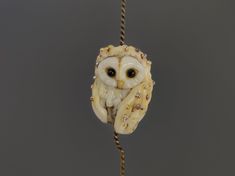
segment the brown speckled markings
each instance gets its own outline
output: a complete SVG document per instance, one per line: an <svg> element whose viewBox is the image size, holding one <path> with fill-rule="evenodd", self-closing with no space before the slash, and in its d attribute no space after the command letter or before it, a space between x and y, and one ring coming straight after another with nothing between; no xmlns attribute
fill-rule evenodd
<svg viewBox="0 0 235 176"><path fill-rule="evenodd" d="M146 82L144 82L136 87L132 89L130 93L121 103L118 110L114 126L117 133L122 134L129 134L133 132L136 128L144 116L147 110L149 102L151 98L150 96L148 99L144 98L139 98L135 96L139 92L141 92L140 97L146 97L147 93L151 96L152 89L153 87L150 79L148 84L151 86L146 86ZM128 109L125 108L125 107L127 103L132 108ZM127 119L128 120L123 120L123 118Z"/></svg>
<svg viewBox="0 0 235 176"><path fill-rule="evenodd" d="M138 49L132 46L122 45L116 47L112 45L100 49L100 52L97 58L95 70L94 83L92 87L92 97L91 101L93 109L98 118L104 123L109 123L113 124L116 132L120 134L131 134L135 130L139 123L142 119L147 111L148 105L151 99L153 86L153 82L150 71L151 67L151 61L147 60L147 55L142 52ZM144 69L144 77L142 81L134 87L130 87L129 89L125 89L113 87L106 84L100 79L100 75L98 73L98 68L101 62L105 61L108 57L114 57L120 61L125 56L130 56L138 61L138 63L142 65ZM111 107L107 107L107 99L111 97L108 96L109 92L113 96L119 98L118 103ZM111 103L114 101L112 99Z"/></svg>

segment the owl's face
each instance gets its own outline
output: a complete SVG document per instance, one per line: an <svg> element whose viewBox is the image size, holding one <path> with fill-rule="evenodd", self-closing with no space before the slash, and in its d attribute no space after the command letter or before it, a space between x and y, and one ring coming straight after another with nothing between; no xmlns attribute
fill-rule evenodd
<svg viewBox="0 0 235 176"><path fill-rule="evenodd" d="M97 75L102 81L102 82L108 86L120 89L129 89L134 87L142 82L146 74L146 71L144 66L135 58L131 56L125 56L121 58L116 56L106 57L103 61L102 60L99 64L97 70Z"/></svg>

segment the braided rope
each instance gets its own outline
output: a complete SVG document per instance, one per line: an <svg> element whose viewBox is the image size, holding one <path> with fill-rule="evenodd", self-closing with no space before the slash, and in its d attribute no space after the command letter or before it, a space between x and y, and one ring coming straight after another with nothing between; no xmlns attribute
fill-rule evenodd
<svg viewBox="0 0 235 176"><path fill-rule="evenodd" d="M114 133L114 139L116 146L119 151L120 155L120 176L125 176L125 153L120 143L119 139L119 135L115 132Z"/></svg>
<svg viewBox="0 0 235 176"><path fill-rule="evenodd" d="M126 12L126 1L128 0L121 0L121 8L120 25L120 45L124 45L125 43L125 24L126 16L125 18ZM116 146L119 151L120 155L120 176L125 176L125 152L120 143L119 139L119 135L114 130L114 139Z"/></svg>
<svg viewBox="0 0 235 176"><path fill-rule="evenodd" d="M126 21L125 23L126 17L125 18L126 14L126 1L128 0L121 0L121 9L120 24L120 45L124 45L125 41L125 25Z"/></svg>

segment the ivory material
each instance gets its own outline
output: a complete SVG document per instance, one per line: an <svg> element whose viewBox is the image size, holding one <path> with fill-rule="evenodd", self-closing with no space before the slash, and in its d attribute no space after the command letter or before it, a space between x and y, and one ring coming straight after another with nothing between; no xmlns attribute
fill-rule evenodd
<svg viewBox="0 0 235 176"><path fill-rule="evenodd" d="M146 55L138 49L131 46L124 45L115 47L111 45L100 49L100 54L98 55L95 70L94 83L92 86L92 95L91 99L92 107L97 117L104 123L109 123L113 124L116 132L120 134L129 134L133 133L144 116L148 108L149 103L151 99L154 82L151 77L150 68L151 70L151 62L148 60ZM108 73L110 68L112 73Z"/></svg>

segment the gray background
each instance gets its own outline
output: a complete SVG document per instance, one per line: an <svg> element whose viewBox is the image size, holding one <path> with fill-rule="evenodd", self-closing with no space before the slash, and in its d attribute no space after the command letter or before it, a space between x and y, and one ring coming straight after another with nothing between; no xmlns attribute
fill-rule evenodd
<svg viewBox="0 0 235 176"><path fill-rule="evenodd" d="M86 176L95 175L118 176L119 168L119 156L112 139L112 128L101 123L93 113L89 101L94 65L99 48L111 44L118 45L119 35L119 0L0 0L0 176ZM128 0L127 29L127 43L138 47L148 54L153 63L153 77L157 83L154 90L154 95L148 113L133 135L120 137L127 154L127 176L235 176L234 127L235 84L234 80L235 48L235 4L233 0Z"/></svg>

